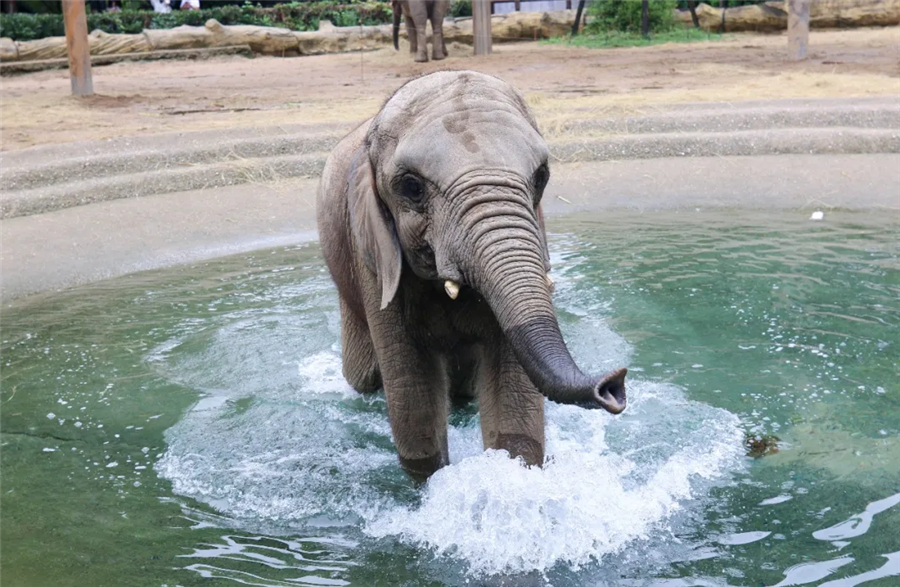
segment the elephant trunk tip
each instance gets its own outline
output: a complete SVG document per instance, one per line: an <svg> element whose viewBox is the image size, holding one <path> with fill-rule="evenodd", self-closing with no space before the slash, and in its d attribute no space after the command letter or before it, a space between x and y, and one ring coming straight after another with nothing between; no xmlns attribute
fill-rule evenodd
<svg viewBox="0 0 900 587"><path fill-rule="evenodd" d="M606 374L597 384L594 389L593 398L596 403L601 407L612 414L620 414L626 407L625 377L627 373L627 368L622 368Z"/></svg>

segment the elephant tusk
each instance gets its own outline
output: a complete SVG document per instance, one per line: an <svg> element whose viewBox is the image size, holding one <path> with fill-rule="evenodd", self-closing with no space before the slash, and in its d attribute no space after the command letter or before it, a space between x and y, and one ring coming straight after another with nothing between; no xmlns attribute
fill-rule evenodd
<svg viewBox="0 0 900 587"><path fill-rule="evenodd" d="M453 300L457 299L459 293L460 287L458 283L452 280L446 280L444 284L444 288L448 296Z"/></svg>
<svg viewBox="0 0 900 587"><path fill-rule="evenodd" d="M548 287L551 292L553 292L555 288L555 284L552 278L548 273L546 276L546 282Z"/></svg>

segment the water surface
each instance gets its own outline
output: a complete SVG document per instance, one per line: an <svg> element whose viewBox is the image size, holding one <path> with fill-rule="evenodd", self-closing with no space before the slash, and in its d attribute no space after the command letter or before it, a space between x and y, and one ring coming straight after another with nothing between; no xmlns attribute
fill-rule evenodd
<svg viewBox="0 0 900 587"><path fill-rule="evenodd" d="M0 496L4 585L611 585L684 587L694 585L894 585L900 583L900 422L897 367L900 357L900 249L896 214L834 212L819 224L798 213L763 214L740 212L609 213L550 222L555 298L563 332L579 364L593 372L629 365L629 408L621 417L547 403L548 464L529 470L498 452L483 453L475 409L460 407L451 416L451 464L419 488L401 472L392 446L383 395L359 396L340 377L339 320L335 293L316 245L277 249L131 276L14 302L2 314L2 486ZM746 456L745 435L780 438L778 452L757 460Z"/></svg>

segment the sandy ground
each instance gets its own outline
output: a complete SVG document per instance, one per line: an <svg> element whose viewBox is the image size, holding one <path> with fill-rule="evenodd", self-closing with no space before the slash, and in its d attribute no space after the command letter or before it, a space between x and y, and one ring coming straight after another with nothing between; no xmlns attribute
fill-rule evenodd
<svg viewBox="0 0 900 587"><path fill-rule="evenodd" d="M0 98L0 146L4 151L45 144L164 132L305 123L344 123L362 120L375 113L382 102L409 77L440 69L475 69L502 77L524 92L549 137L565 131L562 123L574 119L636 112L675 102L886 95L900 96L900 27L811 33L809 59L800 63L787 63L785 35L731 35L725 41L620 49L585 49L529 43L496 45L493 56L475 59L470 46L452 45L447 61L414 64L402 47L399 53L387 48L373 52L284 59L228 57L196 62L165 61L117 64L94 69L95 96L84 100L70 97L67 71L49 71L2 79Z"/></svg>

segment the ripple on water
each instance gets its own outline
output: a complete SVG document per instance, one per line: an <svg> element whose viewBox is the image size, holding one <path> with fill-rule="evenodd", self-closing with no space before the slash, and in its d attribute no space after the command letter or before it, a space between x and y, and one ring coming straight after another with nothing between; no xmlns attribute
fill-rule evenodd
<svg viewBox="0 0 900 587"><path fill-rule="evenodd" d="M388 539L429 549L439 556L461 561L476 573L545 571L561 563L575 568L620 551L630 542L666 532L666 520L742 465L742 434L738 419L729 412L688 400L677 386L638 380L630 382L630 409L621 417L547 402L547 465L531 469L497 451L483 451L477 415L450 426L451 465L438 472L421 491L416 489L398 467L382 395L360 396L351 390L340 375L340 357L328 319L259 316L196 333L194 337L161 346L150 356L169 377L207 394L167 435L168 450L155 469L171 481L175 493L203 501L243 525L263 523L281 533L322 526L343 527L362 540ZM585 317L566 326L579 342L574 346L581 362L594 368L599 359L624 364L630 352L628 345L601 321Z"/></svg>

